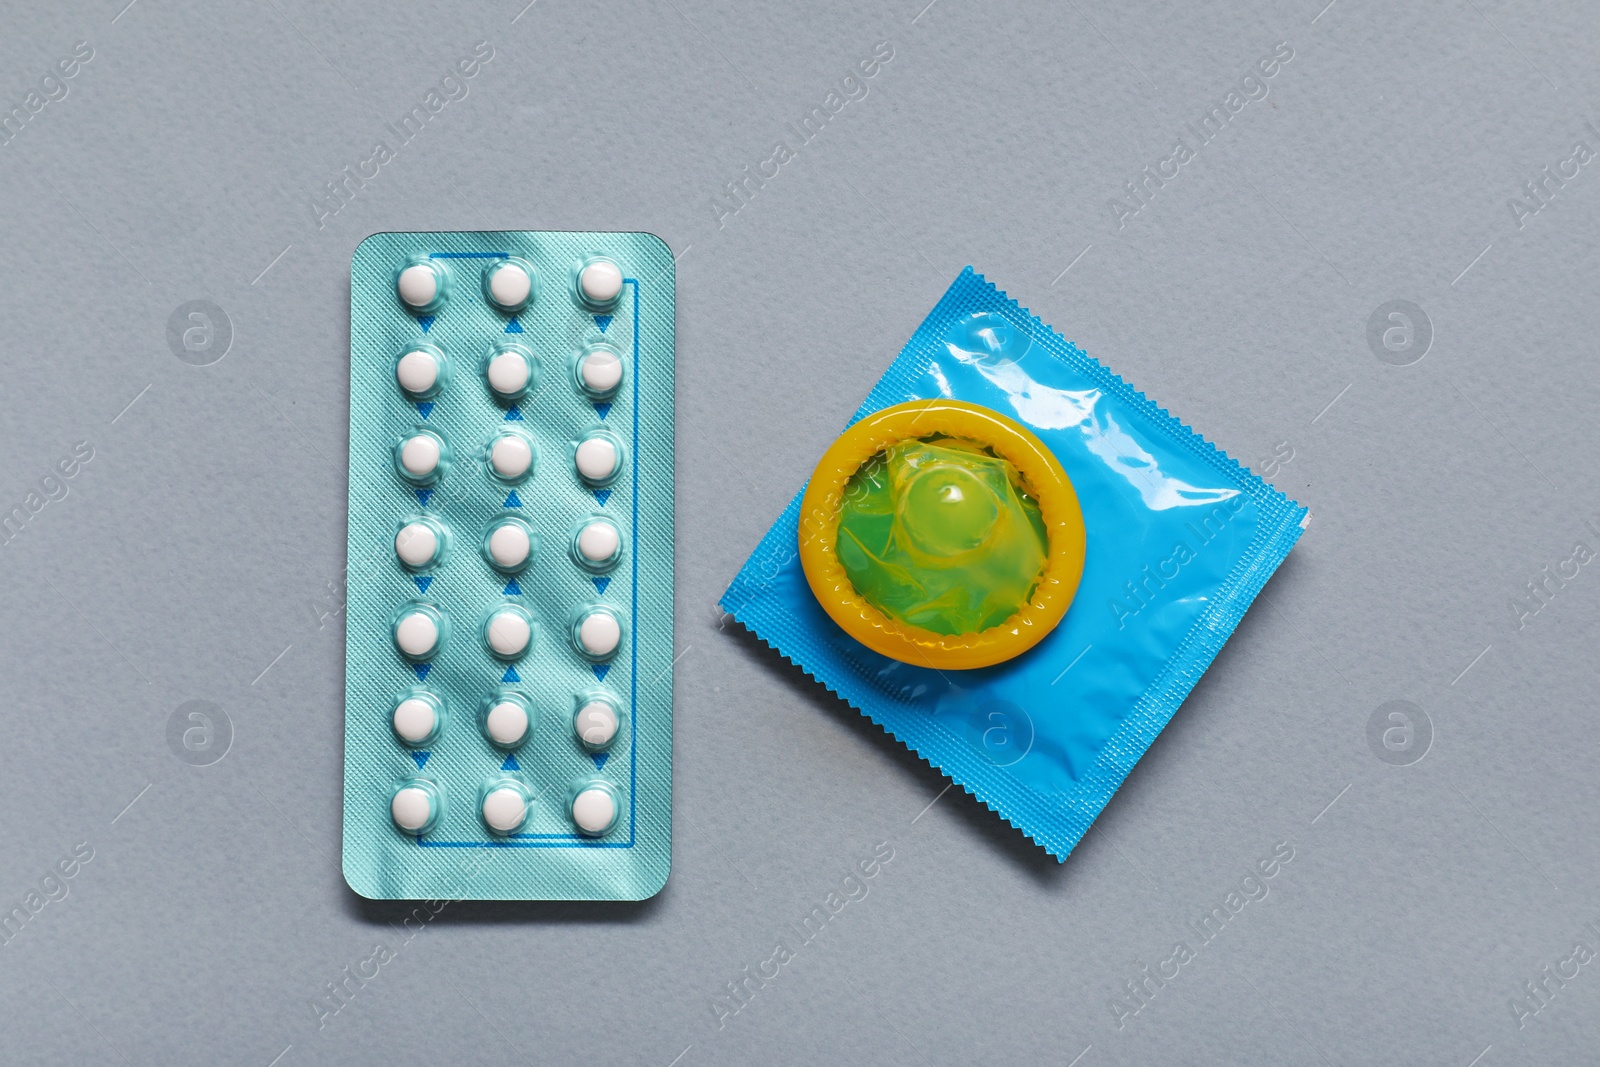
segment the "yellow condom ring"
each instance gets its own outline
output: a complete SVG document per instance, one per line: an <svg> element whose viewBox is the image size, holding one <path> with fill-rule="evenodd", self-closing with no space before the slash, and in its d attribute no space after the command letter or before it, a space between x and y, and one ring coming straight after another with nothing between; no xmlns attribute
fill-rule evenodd
<svg viewBox="0 0 1600 1067"><path fill-rule="evenodd" d="M1062 620L1074 597L1082 576L1086 541L1081 507L1069 477L1050 449L1024 426L992 409L956 400L940 399L902 403L869 415L850 427L826 450L813 473L801 504L798 551L809 585L824 610L849 635L872 650L902 662L939 669L975 669L1006 661L1032 648ZM1029 601L1005 622L982 631L951 635L941 634L888 617L858 594L835 553L845 485L869 459L894 444L935 435L967 439L986 446L1017 468L1038 503L1048 539L1048 550L1040 581Z"/></svg>

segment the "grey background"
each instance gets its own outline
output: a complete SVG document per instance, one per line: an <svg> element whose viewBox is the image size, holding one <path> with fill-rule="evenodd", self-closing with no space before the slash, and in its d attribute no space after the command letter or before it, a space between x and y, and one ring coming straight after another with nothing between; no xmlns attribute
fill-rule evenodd
<svg viewBox="0 0 1600 1067"><path fill-rule="evenodd" d="M81 841L94 856L0 951L0 1057L10 1062L312 1064L478 1062L681 1064L1543 1063L1583 1057L1600 1035L1600 961L1584 967L1520 1028L1509 1003L1582 941L1600 950L1594 688L1600 576L1589 564L1519 629L1511 598L1600 534L1595 345L1600 173L1586 166L1521 227L1506 202L1600 120L1595 6L1574 0L1001 4L949 0L777 7L684 0L604 6L553 0L335 8L294 0L243 5L97 0L0 11L0 103L9 111L81 39L95 56L0 152L5 337L0 508L19 506L80 440L95 457L0 550L4 595L1 904L12 909ZM642 905L452 905L406 942L403 906L362 903L339 877L349 254L370 231L484 228L650 229L680 254L675 866L665 892ZM714 600L917 322L967 263L1313 511L1311 530L1077 852L1060 865L718 614ZM1296 54L1224 131L1120 230L1108 203L1281 40ZM482 39L495 58L321 229L311 200ZM895 857L819 937L719 1029L711 1003L883 840ZM798 157L721 224L711 201L883 40L895 57ZM1120 1030L1109 1004L1282 841L1295 859ZM188 366L166 344L168 315L196 298L224 308L234 340L219 363ZM1368 316L1395 298L1419 304L1435 335L1421 362L1393 367L1368 349ZM207 767L179 760L167 744L168 719L190 700L221 706L232 725L231 750ZM1369 717L1396 699L1424 710L1432 747L1408 766L1369 742ZM397 956L320 1027L313 1000L382 942Z"/></svg>

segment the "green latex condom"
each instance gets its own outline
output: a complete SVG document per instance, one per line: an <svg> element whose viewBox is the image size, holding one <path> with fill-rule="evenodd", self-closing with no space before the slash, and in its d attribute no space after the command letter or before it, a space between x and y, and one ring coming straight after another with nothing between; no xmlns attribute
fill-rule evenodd
<svg viewBox="0 0 1600 1067"><path fill-rule="evenodd" d="M836 545L838 559L857 593L886 616L942 635L977 633L1000 624L1023 609L1039 583L1048 553L1048 537L1039 507L1012 464L976 442L939 435L896 443L868 460L845 484Z"/></svg>

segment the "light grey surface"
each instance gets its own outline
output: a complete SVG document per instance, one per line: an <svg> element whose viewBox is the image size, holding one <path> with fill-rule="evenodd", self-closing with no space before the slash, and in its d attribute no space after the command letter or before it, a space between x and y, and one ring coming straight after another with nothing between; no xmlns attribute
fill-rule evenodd
<svg viewBox="0 0 1600 1067"><path fill-rule="evenodd" d="M1507 200L1595 135L1597 9L1579 0L1189 4L903 2L785 9L683 0L637 4L227 5L102 0L5 11L0 102L9 111L81 39L95 56L0 152L5 330L0 507L10 510L82 440L94 457L0 549L6 690L0 904L12 909L81 841L94 856L0 948L0 1057L9 1062L319 1064L418 1062L671 1063L1544 1063L1583 1058L1600 1035L1600 960L1559 985L1541 970L1600 942L1594 689L1600 572L1584 564L1520 630L1511 600L1600 534L1595 344L1600 165L1585 166L1520 226ZM408 941L403 906L363 904L339 877L349 253L370 231L483 228L648 229L680 253L675 868L665 892L643 905L451 905ZM1259 470L1285 441L1272 481L1314 511L1309 533L1076 854L1060 866L720 616L713 601L920 318L967 262L1220 445ZM1281 40L1295 57L1120 230L1109 202ZM311 199L484 39L495 57L321 229ZM735 215L711 203L882 41L894 58ZM715 1001L885 840L895 858L720 1029ZM168 316L190 299L224 308L234 338L219 363L191 366L168 349ZM1435 334L1422 361L1395 367L1368 348L1368 317L1396 298L1421 306ZM219 705L233 726L225 759L195 767L168 748L168 720L190 700ZM1208 945L1188 929L1281 841L1295 856ZM1372 713L1394 699L1422 708L1432 743L1418 762L1368 743ZM1196 955L1119 1029L1110 1002L1182 939ZM395 955L334 1015L312 1005L382 943ZM1521 1029L1509 1003L1543 980L1550 999Z"/></svg>

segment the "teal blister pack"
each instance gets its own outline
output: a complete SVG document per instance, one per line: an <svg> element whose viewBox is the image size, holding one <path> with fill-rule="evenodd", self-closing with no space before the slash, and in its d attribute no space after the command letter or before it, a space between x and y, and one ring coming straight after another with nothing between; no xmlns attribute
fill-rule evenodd
<svg viewBox="0 0 1600 1067"><path fill-rule="evenodd" d="M351 372L343 872L352 890L375 899L643 899L660 891L670 869L672 680L675 272L671 251L647 233L503 232L375 233L356 248L351 269Z"/></svg>

